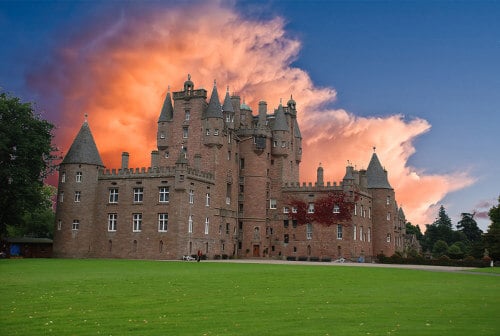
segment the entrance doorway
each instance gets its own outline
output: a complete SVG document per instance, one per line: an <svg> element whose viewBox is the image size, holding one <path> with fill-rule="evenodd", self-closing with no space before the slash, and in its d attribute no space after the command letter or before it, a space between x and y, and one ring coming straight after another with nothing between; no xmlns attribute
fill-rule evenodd
<svg viewBox="0 0 500 336"><path fill-rule="evenodd" d="M253 245L253 257L259 257L260 255L260 246L258 245Z"/></svg>

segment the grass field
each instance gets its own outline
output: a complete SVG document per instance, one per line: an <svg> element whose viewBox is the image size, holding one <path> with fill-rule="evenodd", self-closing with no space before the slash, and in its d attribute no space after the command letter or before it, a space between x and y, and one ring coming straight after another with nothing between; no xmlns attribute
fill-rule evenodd
<svg viewBox="0 0 500 336"><path fill-rule="evenodd" d="M2 283L0 290L0 335L469 335L500 335L500 277L486 274L467 274L364 267L252 264L216 262L176 262L108 260L25 259L21 260L0 260L0 272Z"/></svg>

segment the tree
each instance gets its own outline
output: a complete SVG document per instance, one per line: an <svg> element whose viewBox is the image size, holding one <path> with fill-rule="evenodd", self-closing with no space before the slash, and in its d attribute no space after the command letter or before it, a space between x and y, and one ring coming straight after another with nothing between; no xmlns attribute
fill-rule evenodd
<svg viewBox="0 0 500 336"><path fill-rule="evenodd" d="M422 244L424 250L431 251L437 241L441 240L445 242L449 245L454 242L454 234L451 221L445 210L444 206L441 205L439 210L438 217L434 223L430 225L426 224L426 230Z"/></svg>
<svg viewBox="0 0 500 336"><path fill-rule="evenodd" d="M484 240L485 246L488 250L490 257L495 260L500 260L500 195L498 201L498 205L491 208L489 212L489 216L491 221L490 227L489 225L488 230L484 236Z"/></svg>
<svg viewBox="0 0 500 336"><path fill-rule="evenodd" d="M12 228L26 226L26 222L30 220L28 214L42 213L47 209L51 209L51 200L47 198L44 189L44 179L49 173L53 167L52 161L57 158L54 154L55 150L52 144L54 126L36 114L31 103L22 103L19 98L12 97L4 93L0 93L0 235L4 235L7 231L7 225Z"/></svg>
<svg viewBox="0 0 500 336"><path fill-rule="evenodd" d="M457 224L457 229L465 235L469 243L475 242L480 240L482 236L482 230L478 227L477 223L474 219L474 214L466 213L461 213L462 218Z"/></svg>
<svg viewBox="0 0 500 336"><path fill-rule="evenodd" d="M411 222L407 222L406 225L406 233L409 234L414 234L419 242L421 242L423 238L423 235L419 226L417 225L412 225L412 223Z"/></svg>
<svg viewBox="0 0 500 336"><path fill-rule="evenodd" d="M434 257L439 257L446 254L448 251L448 245L445 241L441 240L437 240L433 246L432 251Z"/></svg>

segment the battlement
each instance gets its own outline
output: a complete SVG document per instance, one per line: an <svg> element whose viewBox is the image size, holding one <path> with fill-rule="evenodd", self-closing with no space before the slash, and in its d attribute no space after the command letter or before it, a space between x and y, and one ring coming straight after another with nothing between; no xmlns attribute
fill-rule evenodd
<svg viewBox="0 0 500 336"><path fill-rule="evenodd" d="M174 92L173 95L174 100L181 99L199 98L203 98L206 99L207 97L207 91L204 89L197 89L195 90L194 90Z"/></svg>
<svg viewBox="0 0 500 336"><path fill-rule="evenodd" d="M114 169L101 169L99 172L99 180L108 179L116 179L139 178L164 177L175 177L176 167L174 166L169 167L165 166L163 167L147 167L136 168ZM187 168L186 178L189 179L201 180L202 181L212 183L214 182L214 178L213 174L207 172L203 172L193 168Z"/></svg>
<svg viewBox="0 0 500 336"><path fill-rule="evenodd" d="M282 185L283 191L288 192L295 191L293 192L298 192L305 191L303 192L320 191L329 191L327 190L335 191L339 191L343 190L343 182L342 181L338 182L328 182L325 184L320 185L316 182L302 182L302 184L299 182L285 183Z"/></svg>

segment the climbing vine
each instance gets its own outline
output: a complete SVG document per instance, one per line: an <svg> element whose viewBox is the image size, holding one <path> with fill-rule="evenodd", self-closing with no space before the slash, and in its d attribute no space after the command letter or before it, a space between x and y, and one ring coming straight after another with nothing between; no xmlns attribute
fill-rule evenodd
<svg viewBox="0 0 500 336"><path fill-rule="evenodd" d="M314 222L320 223L328 226L336 224L347 224L350 220L352 215L352 211L354 207L354 202L349 200L343 192L337 193L330 193L324 197L317 199L314 203L314 210L309 209L309 204L302 200L293 198L290 199L289 204L292 209L290 216L293 220L297 220L297 223L301 225Z"/></svg>

